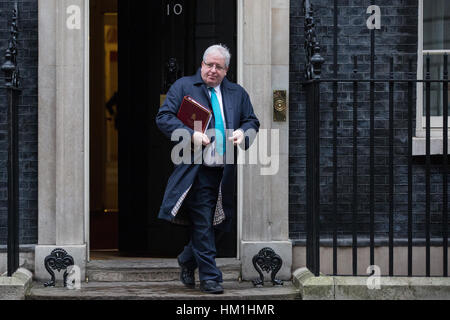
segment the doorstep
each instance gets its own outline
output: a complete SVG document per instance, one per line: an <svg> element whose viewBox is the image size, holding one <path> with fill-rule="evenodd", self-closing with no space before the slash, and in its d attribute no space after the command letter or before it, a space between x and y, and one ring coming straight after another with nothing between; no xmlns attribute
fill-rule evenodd
<svg viewBox="0 0 450 320"><path fill-rule="evenodd" d="M225 291L223 295L217 295L207 294L200 292L198 283L195 290L184 287L179 281L169 281L167 282L96 282L82 283L80 290L70 290L62 287L62 283L58 283L56 288L46 288L40 283L34 282L32 287L26 297L27 300L295 300L299 298L298 291L291 282L281 286L273 286L269 284L261 288L257 288L250 282L225 281L223 284Z"/></svg>
<svg viewBox="0 0 450 320"><path fill-rule="evenodd" d="M155 258L145 259L138 259L121 259L93 260L87 263L86 274L86 280L89 282L157 282L178 281L180 274L180 268L176 259L159 259ZM224 281L239 281L241 278L241 262L234 258L218 258L216 261L217 265L222 272ZM198 279L198 270L195 277Z"/></svg>

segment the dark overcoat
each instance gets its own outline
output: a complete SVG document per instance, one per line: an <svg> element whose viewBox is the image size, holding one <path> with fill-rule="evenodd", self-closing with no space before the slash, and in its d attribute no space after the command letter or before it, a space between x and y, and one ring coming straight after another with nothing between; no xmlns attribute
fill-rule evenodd
<svg viewBox="0 0 450 320"><path fill-rule="evenodd" d="M177 117L178 111L184 97L190 96L203 105L212 110L210 98L206 85L201 77L201 68L196 75L180 79L172 85L163 104L158 113L156 119L159 128L170 140L174 131L178 129L187 129L192 137L193 130L183 124ZM169 178L163 200L158 217L171 222L183 224L188 223L183 216L183 203L196 178L200 168L201 164L181 164L175 166L174 172ZM234 130L241 129L245 132L251 128L258 133L260 124L255 114L248 94L242 87L229 81L226 77L221 84L221 88L226 125L227 130ZM231 231L232 221L236 211L234 198L236 165L236 161L232 164L226 164L224 170L218 198L214 220L215 228L225 231ZM251 142L247 137L245 148L249 148ZM209 128L214 128L214 121L212 121Z"/></svg>

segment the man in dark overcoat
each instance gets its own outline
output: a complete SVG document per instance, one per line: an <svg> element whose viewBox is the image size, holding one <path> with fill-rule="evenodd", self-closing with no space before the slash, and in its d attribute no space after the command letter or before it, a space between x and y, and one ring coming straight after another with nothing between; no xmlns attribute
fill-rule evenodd
<svg viewBox="0 0 450 320"><path fill-rule="evenodd" d="M234 198L236 165L236 156L227 157L227 153L236 154L236 146L243 144L247 150L251 143L248 132L257 133L261 125L255 114L248 94L242 87L229 81L226 77L230 63L231 56L228 49L222 45L214 45L207 49L204 55L201 69L193 76L181 78L172 85L156 119L159 129L171 140L174 132L185 129L194 148L190 149L192 160L197 145L203 149L201 165L196 161L189 163L176 164L175 169L169 180L159 214L159 218L176 223L183 223L180 211L189 219L191 240L184 250L178 257L181 270L180 280L188 287L195 287L194 271L199 268L200 288L203 292L217 294L223 293L222 274L216 265L215 229L230 231L236 211ZM183 124L177 116L180 107L185 96L189 96L212 111L213 116L207 133L196 131Z"/></svg>

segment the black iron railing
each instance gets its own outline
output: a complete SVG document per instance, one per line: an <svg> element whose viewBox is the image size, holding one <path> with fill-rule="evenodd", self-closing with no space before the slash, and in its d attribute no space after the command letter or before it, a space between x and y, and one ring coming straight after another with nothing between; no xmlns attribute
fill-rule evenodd
<svg viewBox="0 0 450 320"><path fill-rule="evenodd" d="M11 35L5 55L5 62L2 66L2 70L5 75L5 85L8 107L8 228L7 251L7 276L12 276L19 267L19 186L18 131L18 100L20 93L20 75L17 60L18 51L17 47L18 31L18 8L17 3L15 3L10 31Z"/></svg>
<svg viewBox="0 0 450 320"><path fill-rule="evenodd" d="M395 219L395 180L394 169L395 153L394 144L396 125L394 116L396 111L396 86L407 87L407 116L408 128L407 141L408 175L407 217L408 275L413 276L413 249L415 240L413 236L413 193L413 124L416 114L414 92L417 83L424 83L424 88L426 129L425 144L425 208L424 212L425 256L426 276L431 276L431 143L431 84L439 84L443 91L443 123L442 134L443 154L441 163L442 169L442 208L440 221L442 225L440 234L443 260L443 276L448 276L448 99L448 55L444 55L443 66L444 71L442 79L431 79L430 64L430 56L425 56L425 80L418 80L412 68L413 64L410 59L408 77L402 80L394 72L394 57L390 58L389 64L390 68L388 77L375 79L375 30L371 30L370 79L362 79L359 73L358 56L353 57L354 72L351 79L337 79L338 50L337 31L337 0L334 4L335 13L334 52L334 79L323 79L321 71L324 60L320 55L320 47L315 29L314 11L310 1L304 0L306 65L304 87L306 95L307 145L307 266L317 277L320 273L321 213L322 208L321 199L321 121L320 117L325 107L321 101L321 88L330 83L333 91L333 101L331 105L332 116L332 163L332 219L333 275L339 275L338 264L338 235L343 230L338 230L338 125L339 88L347 84L352 86L351 101L353 116L352 141L353 145L351 217L352 267L352 275L358 275L358 258L360 217L358 210L361 201L358 181L360 166L358 159L360 147L368 147L369 187L368 198L369 226L368 233L370 252L370 265L375 265L375 152L375 106L377 102L375 92L376 86L381 84L388 89L388 133L386 138L388 142L387 162L388 184L388 220L389 275L394 277ZM369 116L368 120L369 146L358 145L361 118L357 115L362 103L358 100L362 93L361 86L369 86L368 104Z"/></svg>

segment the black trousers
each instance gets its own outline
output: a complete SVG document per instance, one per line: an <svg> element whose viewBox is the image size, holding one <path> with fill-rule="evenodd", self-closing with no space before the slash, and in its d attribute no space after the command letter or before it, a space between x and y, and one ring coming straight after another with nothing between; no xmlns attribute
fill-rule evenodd
<svg viewBox="0 0 450 320"><path fill-rule="evenodd" d="M223 168L219 168L202 166L190 191L185 201L184 205L192 223L190 231L191 240L178 257L180 262L193 269L198 267L199 271L200 281L213 280L223 283L222 272L217 268L215 260L217 254L215 243L215 234L213 222L219 191L221 181L223 174Z"/></svg>

